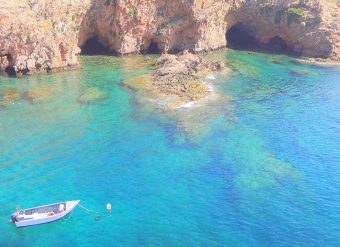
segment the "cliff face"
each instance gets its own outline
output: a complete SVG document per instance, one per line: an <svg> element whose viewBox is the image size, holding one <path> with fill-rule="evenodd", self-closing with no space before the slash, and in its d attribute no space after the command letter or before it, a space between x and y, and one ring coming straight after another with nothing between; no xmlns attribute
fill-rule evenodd
<svg viewBox="0 0 340 247"><path fill-rule="evenodd" d="M72 68L78 64L76 54L80 51L77 45L77 35L81 21L90 3L88 0L29 0L25 1L19 0L0 0L0 70L5 71L11 75L30 74L45 71L55 71Z"/></svg>
<svg viewBox="0 0 340 247"><path fill-rule="evenodd" d="M226 46L228 39L228 30L234 27L238 32L247 34L254 39L254 45L286 46L286 49L300 55L316 57L332 57L339 59L340 12L336 4L328 4L324 1L316 0L293 1L273 0L268 1L258 0L236 0L232 1L218 0L175 0L171 1L157 0L144 1L134 0L109 0L96 2L89 11L82 25L79 37L79 46L83 47L90 37L96 37L101 43L112 51L121 54L154 50L173 52L185 49L190 49L197 52L208 51Z"/></svg>
<svg viewBox="0 0 340 247"><path fill-rule="evenodd" d="M250 41L244 45L270 48L297 53L304 56L328 58L340 61L340 4L333 0L198 0L174 0L170 1L160 0L98 0L90 2L90 0L11 0L13 1L0 0L0 67L12 73L30 73L42 71L51 71L71 67L77 65L76 54L80 51L78 47L85 51L103 49L107 52L122 54L142 52L174 52L188 49L198 52L208 51L228 46L232 47L237 46L245 40Z"/></svg>
<svg viewBox="0 0 340 247"><path fill-rule="evenodd" d="M82 25L79 36L79 46L82 47L90 37L96 37L103 45L120 54L124 54L138 52L150 52L159 51L174 52L186 49L191 49L197 51L207 51L219 48L226 45L225 33L226 27L225 16L229 11L231 4L223 0L197 0L193 1L181 0L166 1L162 0L154 0L146 1L136 0L116 1L109 0L96 2L89 11Z"/></svg>
<svg viewBox="0 0 340 247"><path fill-rule="evenodd" d="M333 7L324 1L315 0L295 1L288 1L273 0L269 1L246 1L236 10L230 15L229 20L228 28L236 22L241 22L246 24L254 33L258 41L262 44L267 44L280 45L279 42L284 42L288 49L300 55L308 57L324 57L322 58L334 57L334 59L339 60L340 16L339 8L334 4Z"/></svg>

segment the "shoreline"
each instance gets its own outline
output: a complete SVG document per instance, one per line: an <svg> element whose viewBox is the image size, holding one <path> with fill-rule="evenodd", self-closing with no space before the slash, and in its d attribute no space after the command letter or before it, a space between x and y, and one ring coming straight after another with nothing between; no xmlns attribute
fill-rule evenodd
<svg viewBox="0 0 340 247"><path fill-rule="evenodd" d="M207 79L203 82L201 83L203 84L208 88L208 92L209 92L206 96L200 99L187 102L184 102L174 110L187 109L189 109L202 106L199 104L202 103L204 104L204 101L212 100L214 98L218 96L218 92L212 82L211 84L209 81L216 80L216 76L214 74L210 74L205 78Z"/></svg>
<svg viewBox="0 0 340 247"><path fill-rule="evenodd" d="M79 64L60 67L55 67L51 69L47 70L31 70L28 72L27 73L17 72L16 71L14 75L12 75L8 73L4 70L0 70L0 76L4 77L19 78L27 76L32 76L46 74L57 73L71 71L78 70L82 69L81 68L80 62Z"/></svg>
<svg viewBox="0 0 340 247"><path fill-rule="evenodd" d="M333 57L325 58L305 57L293 56L290 54L275 54L257 51L248 51L249 52L253 52L271 55L281 55L290 57L294 59L297 63L315 65L325 67L335 67L340 66L340 61L333 60ZM45 74L64 72L69 71L78 70L82 69L80 62L78 60L78 64L63 66L59 67L55 67L48 70L31 70L25 73L20 72L16 72L16 75L11 75L4 71L6 70L0 70L0 76L18 78L26 76L31 76ZM127 54L113 55L82 55L80 54L76 57L88 57L99 56L121 58L128 57L141 56L146 59L154 54L132 53ZM213 54L217 52L239 51L248 52L245 50L235 50L225 47L220 48L207 51L199 52L195 52L192 54L199 56L205 57ZM169 53L164 54L171 55L177 55L186 51L175 54ZM162 56L162 54L156 54L156 56Z"/></svg>
<svg viewBox="0 0 340 247"><path fill-rule="evenodd" d="M324 59L320 60L319 58L314 58L302 57L300 58L296 58L295 60L299 63L304 64L315 65L323 67L335 67L340 66L340 61L336 62L335 60L329 59Z"/></svg>

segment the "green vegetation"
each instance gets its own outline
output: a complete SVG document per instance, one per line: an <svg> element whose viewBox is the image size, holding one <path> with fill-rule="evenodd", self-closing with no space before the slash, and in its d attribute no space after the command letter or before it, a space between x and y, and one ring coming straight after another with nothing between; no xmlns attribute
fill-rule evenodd
<svg viewBox="0 0 340 247"><path fill-rule="evenodd" d="M287 16L288 20L289 23L293 22L297 22L299 19L305 15L305 9L301 7L290 7L289 9L288 7L288 12Z"/></svg>
<svg viewBox="0 0 340 247"><path fill-rule="evenodd" d="M158 21L158 17L156 16L154 16L152 22L155 23Z"/></svg>
<svg viewBox="0 0 340 247"><path fill-rule="evenodd" d="M129 12L128 15L131 16L135 16L137 14L138 10L136 6L132 6L132 8Z"/></svg>
<svg viewBox="0 0 340 247"><path fill-rule="evenodd" d="M120 25L121 23L119 18L113 15L112 15L107 19L110 20L110 24L113 25Z"/></svg>
<svg viewBox="0 0 340 247"><path fill-rule="evenodd" d="M117 24L115 25L120 25L120 21L116 16L113 20L113 23Z"/></svg>
<svg viewBox="0 0 340 247"><path fill-rule="evenodd" d="M293 15L303 16L305 11L303 8L299 7L291 7L289 8L288 9L288 14L295 14Z"/></svg>

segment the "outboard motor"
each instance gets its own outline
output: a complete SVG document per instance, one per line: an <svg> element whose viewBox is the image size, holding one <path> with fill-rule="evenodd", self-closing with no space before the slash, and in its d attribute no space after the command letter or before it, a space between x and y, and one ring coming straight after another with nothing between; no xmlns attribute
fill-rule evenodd
<svg viewBox="0 0 340 247"><path fill-rule="evenodd" d="M11 215L11 218L8 223L10 224L14 224L15 223L17 219L16 220L17 213L15 213Z"/></svg>

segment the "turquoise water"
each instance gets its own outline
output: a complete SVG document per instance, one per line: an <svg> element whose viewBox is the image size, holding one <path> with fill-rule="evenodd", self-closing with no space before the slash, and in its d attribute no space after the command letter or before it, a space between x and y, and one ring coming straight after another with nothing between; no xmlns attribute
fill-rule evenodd
<svg viewBox="0 0 340 247"><path fill-rule="evenodd" d="M0 246L263 246L340 246L340 67L321 67L296 63L293 58L253 53L228 51L209 55L225 60L233 71L228 75L221 75L211 82L224 98L196 109L183 109L175 113L167 114L141 103L139 93L126 87L122 82L125 78L145 73L150 69L142 58L82 57L82 70L19 78L0 77L0 91L10 87L17 95L0 108ZM94 211L88 212L79 207L75 209L70 219L44 225L20 229L6 223L18 204L23 208L71 199L80 199L82 205ZM88 105L78 99L87 88L95 88L106 95ZM34 102L21 97L28 91L41 87L45 89L40 99ZM105 206L109 201L112 205L112 213L106 212Z"/></svg>

